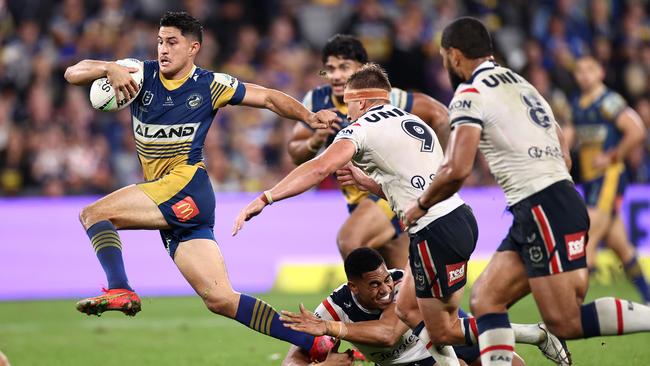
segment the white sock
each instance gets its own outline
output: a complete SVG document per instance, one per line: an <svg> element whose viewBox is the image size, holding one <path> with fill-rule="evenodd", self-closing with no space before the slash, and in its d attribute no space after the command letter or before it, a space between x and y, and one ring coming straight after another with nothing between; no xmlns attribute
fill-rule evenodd
<svg viewBox="0 0 650 366"><path fill-rule="evenodd" d="M507 313L488 313L478 318L477 323L479 334L478 338L481 357L481 362L483 366L502 366L511 365L513 357L515 340L514 332L510 325Z"/></svg>
<svg viewBox="0 0 650 366"><path fill-rule="evenodd" d="M650 331L650 307L630 301L610 297L596 299L594 302L598 320L600 335L618 335Z"/></svg>

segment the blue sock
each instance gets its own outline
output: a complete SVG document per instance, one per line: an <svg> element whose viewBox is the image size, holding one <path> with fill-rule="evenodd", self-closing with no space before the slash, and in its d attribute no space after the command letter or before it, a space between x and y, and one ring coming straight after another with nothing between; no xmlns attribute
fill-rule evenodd
<svg viewBox="0 0 650 366"><path fill-rule="evenodd" d="M285 327L279 319L279 315L270 305L259 299L241 293L238 309L235 316L235 320L256 331L270 336L274 338L288 342L309 351L313 345L315 337L301 332L295 331L289 328Z"/></svg>
<svg viewBox="0 0 650 366"><path fill-rule="evenodd" d="M115 227L110 221L105 220L96 223L87 229L87 234L90 239L94 249L107 277L108 285L108 289L125 289L132 290L128 283L128 279L126 274L122 257L121 242Z"/></svg>
<svg viewBox="0 0 650 366"><path fill-rule="evenodd" d="M625 272L642 296L643 300L647 303L650 302L650 290L647 282L645 278L642 270L638 262L636 254L628 263L624 264Z"/></svg>
<svg viewBox="0 0 650 366"><path fill-rule="evenodd" d="M583 337L588 338L602 335L601 334L599 321L595 302L582 305L580 309L581 315L581 321L583 332Z"/></svg>

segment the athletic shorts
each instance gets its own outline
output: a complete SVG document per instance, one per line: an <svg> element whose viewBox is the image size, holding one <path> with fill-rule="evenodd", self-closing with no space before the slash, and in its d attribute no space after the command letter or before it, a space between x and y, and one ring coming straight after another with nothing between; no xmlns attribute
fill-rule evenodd
<svg viewBox="0 0 650 366"><path fill-rule="evenodd" d="M478 229L476 221L470 207L463 204L448 214L435 220L415 234L410 234L409 261L415 284L417 298L443 298L462 288L466 282L467 263L476 246L478 235Z"/></svg>
<svg viewBox="0 0 650 366"><path fill-rule="evenodd" d="M162 240L169 255L173 258L179 243L193 239L208 239L215 240L213 230L215 217L215 202L214 193L207 172L200 163L196 165L180 165L175 167L168 173L159 179L137 185L143 192L157 204L165 219L171 228L166 230L159 230Z"/></svg>
<svg viewBox="0 0 650 366"><path fill-rule="evenodd" d="M574 270L586 267L586 247L588 239L589 219L584 201L576 190L572 182L564 180L552 185L515 204L510 209L513 215L513 223L507 235L497 250L502 251L516 251L524 263L529 277L537 277L551 275Z"/></svg>
<svg viewBox="0 0 650 366"><path fill-rule="evenodd" d="M389 203L384 199L376 195L372 194L368 194L366 197L376 203L390 221L394 229L394 234L392 238L393 239L397 238L403 231L403 227L399 218L391 208ZM351 213L355 210L358 204L348 204L348 212Z"/></svg>
<svg viewBox="0 0 650 366"><path fill-rule="evenodd" d="M469 364L480 358L480 350L478 344L473 346L453 346L455 352L458 358L462 360ZM418 361L406 364L405 366L432 366L436 364L436 362L433 357L428 357L428 358Z"/></svg>
<svg viewBox="0 0 650 366"><path fill-rule="evenodd" d="M589 181L583 183L584 198L588 207L597 208L603 212L609 214L616 215L620 210L621 205L624 192L627 185L627 177L626 177L623 164L616 164L607 168L604 175L596 179Z"/></svg>

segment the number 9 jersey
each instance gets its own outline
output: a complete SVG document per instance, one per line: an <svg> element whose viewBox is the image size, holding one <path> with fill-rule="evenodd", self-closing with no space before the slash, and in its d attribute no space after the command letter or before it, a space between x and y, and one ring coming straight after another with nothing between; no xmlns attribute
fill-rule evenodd
<svg viewBox="0 0 650 366"><path fill-rule="evenodd" d="M491 61L484 61L474 72L470 80L459 85L449 106L451 129L464 125L482 129L479 147L488 162L491 171L504 191L509 207L558 181L571 179L564 160L556 130L557 123L549 105L533 86L520 76L508 69L500 66Z"/></svg>

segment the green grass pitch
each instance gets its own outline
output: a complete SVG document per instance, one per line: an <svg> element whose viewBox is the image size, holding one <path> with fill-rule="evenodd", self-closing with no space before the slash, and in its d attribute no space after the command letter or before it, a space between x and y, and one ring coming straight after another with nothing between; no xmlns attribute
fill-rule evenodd
<svg viewBox="0 0 650 366"><path fill-rule="evenodd" d="M73 365L154 365L158 366L167 365L279 365L288 345L251 331L234 321L214 315L207 311L198 297L177 298L143 298L143 311L133 319L118 313L107 313L99 318L82 315L74 309L74 300L21 302L0 302L0 348L10 359L13 366ZM575 365L650 365L650 334L638 334L622 337L611 337L569 342ZM278 309L295 309L300 301L311 307L317 305L327 293L320 295L293 295L271 293L260 296ZM589 298L611 295L638 300L638 296L632 287L620 280L614 286L606 287L593 285L589 293ZM529 295L512 309L510 315L513 322L538 322L538 313ZM532 346L518 345L517 350L526 360L529 365L552 365Z"/></svg>

